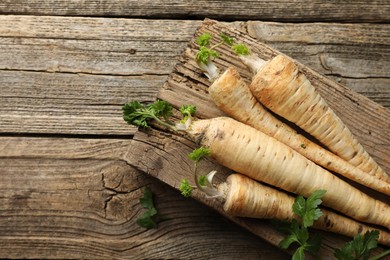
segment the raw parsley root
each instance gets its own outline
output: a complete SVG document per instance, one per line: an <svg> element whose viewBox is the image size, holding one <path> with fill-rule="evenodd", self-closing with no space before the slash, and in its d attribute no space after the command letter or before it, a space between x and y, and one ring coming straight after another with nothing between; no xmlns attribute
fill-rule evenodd
<svg viewBox="0 0 390 260"><path fill-rule="evenodd" d="M323 167L339 174L349 179L385 194L390 195L390 184L375 177L367 174L355 166L354 166L332 153L299 134L293 129L279 120L273 115L260 103L254 97L245 81L240 76L236 68L230 67L216 80L212 83L208 90L210 96L213 101L223 112L241 122L247 124L287 145L307 158Z"/></svg>
<svg viewBox="0 0 390 260"><path fill-rule="evenodd" d="M194 121L187 132L195 140L202 146L209 148L211 152L211 157L223 166L252 178L293 193L297 193L308 196L316 190L323 189L328 190L323 199L323 204L347 215L357 220L390 228L390 206L370 197L316 164L277 140L247 125L226 117L217 118Z"/></svg>
<svg viewBox="0 0 390 260"><path fill-rule="evenodd" d="M219 77L213 79L213 83L209 89L210 95L219 108L229 115L243 122L252 126L261 131L274 137L316 163L351 180L377 191L390 196L390 186L387 175L381 178L371 175L367 175L367 164L358 163L364 161L360 155L367 158L368 154L364 151L357 152L357 157L347 163L348 158L344 156L340 157L324 149L301 135L297 134L292 128L282 123L267 111L261 104L257 102L252 93L247 89L247 85L239 76L237 71L233 68L230 68ZM244 44L234 44L232 40L232 48L247 66L256 74L263 66L267 67L266 62L250 52L249 48ZM357 143L348 137L343 145L336 144L342 149L346 150L349 145L345 142ZM334 134L329 136L329 141L334 142L340 131L333 131ZM369 163L378 168L378 171L382 171L373 160L369 158ZM287 114L293 114L289 112L295 110L293 107L285 110ZM321 120L312 120L316 123L321 124ZM279 103L277 107L279 109L284 106ZM357 149L362 148L360 144L356 144ZM285 114L279 114L288 119ZM278 95L275 95L275 99L278 100ZM328 124L323 119L323 124ZM347 152L351 154L353 151L345 151ZM308 119L301 122L311 121ZM307 111L307 107L302 111Z"/></svg>
<svg viewBox="0 0 390 260"><path fill-rule="evenodd" d="M373 231L375 229L344 216L325 209L321 208L322 216L317 207L319 204L319 198L323 196L323 191L316 191L309 196L310 199L304 200L301 195L296 198L281 191L255 181L241 174L231 174L224 182L217 187L221 192L224 199L224 211L228 214L234 216L276 220L286 222L291 222L296 221L296 224L303 223L304 226L352 237L361 232ZM380 230L379 243L390 246L390 233Z"/></svg>
<svg viewBox="0 0 390 260"><path fill-rule="evenodd" d="M363 171L379 179L390 183L390 177L386 174L366 151L342 121L329 106L306 77L298 68L293 61L283 55L279 55L269 61L264 65L260 66L252 70L258 70L250 86L251 91L258 101L275 113L284 118L294 123L317 139L334 153Z"/></svg>

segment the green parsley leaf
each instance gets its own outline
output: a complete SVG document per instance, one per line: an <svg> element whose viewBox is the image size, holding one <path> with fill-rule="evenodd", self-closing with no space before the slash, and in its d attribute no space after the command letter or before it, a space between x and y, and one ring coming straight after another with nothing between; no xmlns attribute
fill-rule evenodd
<svg viewBox="0 0 390 260"><path fill-rule="evenodd" d="M159 218L158 212L154 206L153 197L152 191L147 186L144 191L144 196L140 199L140 203L143 208L147 209L147 211L143 213L144 214L137 219L137 224L143 227L148 229L157 227L157 222Z"/></svg>
<svg viewBox="0 0 390 260"><path fill-rule="evenodd" d="M154 208L153 195L151 189L147 187L144 191L144 195L141 199L140 197L140 203L142 207L148 209L152 209Z"/></svg>
<svg viewBox="0 0 390 260"><path fill-rule="evenodd" d="M146 109L140 102L136 101L132 101L124 105L122 109L123 111L123 119L129 124L130 124L146 128L148 125L147 120L151 119L152 117L148 114Z"/></svg>
<svg viewBox="0 0 390 260"><path fill-rule="evenodd" d="M300 195L299 194L296 198L294 203L292 207L294 213L303 218L305 214L306 204L304 197Z"/></svg>
<svg viewBox="0 0 390 260"><path fill-rule="evenodd" d="M157 121L160 124L173 130L176 130L172 124L168 122L168 118L172 115L172 106L168 102L160 100L156 100L155 102L146 106L142 105L139 101L132 101L126 104L122 107L123 113L123 119L129 124L145 128L149 127L149 121L153 119ZM161 120L163 117L165 121Z"/></svg>
<svg viewBox="0 0 390 260"><path fill-rule="evenodd" d="M179 190L180 190L182 195L185 197L190 197L192 193L193 189L193 187L189 185L188 181L186 179L182 179L179 185Z"/></svg>
<svg viewBox="0 0 390 260"><path fill-rule="evenodd" d="M198 177L198 184L202 186L206 186L207 179L206 175L202 175Z"/></svg>
<svg viewBox="0 0 390 260"><path fill-rule="evenodd" d="M244 44L235 44L237 45L233 45L232 48L235 52L235 53L239 55L243 55L245 56L250 54L250 51L248 47Z"/></svg>
<svg viewBox="0 0 390 260"><path fill-rule="evenodd" d="M292 256L292 260L304 260L305 258L305 254L304 252L305 248L301 246L302 247L300 247L296 250Z"/></svg>
<svg viewBox="0 0 390 260"><path fill-rule="evenodd" d="M292 243L297 242L299 241L296 235L294 234L292 234L287 236L279 243L279 247L281 247L283 249L287 249Z"/></svg>
<svg viewBox="0 0 390 260"><path fill-rule="evenodd" d="M173 112L172 111L172 107L168 102L161 100L156 100L155 102L151 104L147 107L149 111L155 115L155 116L160 117L168 118L168 117L172 116Z"/></svg>
<svg viewBox="0 0 390 260"><path fill-rule="evenodd" d="M180 107L180 112L181 112L183 116L193 116L196 112L196 106L192 105L184 105Z"/></svg>
<svg viewBox="0 0 390 260"><path fill-rule="evenodd" d="M201 147L192 151L188 156L191 160L197 163L198 162L204 157L206 156L210 156L211 152L209 148Z"/></svg>
<svg viewBox="0 0 390 260"><path fill-rule="evenodd" d="M155 209L151 209L151 210L146 211L142 216L137 219L137 224L140 225L140 226L148 229L155 228L157 227L157 223L154 219L153 217L156 216L157 212Z"/></svg>
<svg viewBox="0 0 390 260"><path fill-rule="evenodd" d="M196 38L195 42L199 45L202 46L208 46L210 43L210 41L212 37L212 35L208 33L205 33Z"/></svg>
<svg viewBox="0 0 390 260"><path fill-rule="evenodd" d="M322 239L321 235L320 235L317 233L315 233L309 240L309 244L308 242L305 248L306 250L314 255L319 251L321 245Z"/></svg>
<svg viewBox="0 0 390 260"><path fill-rule="evenodd" d="M182 124L185 124L187 120L193 116L196 112L196 106L192 105L184 105L179 108L181 109L179 109L183 117L181 121Z"/></svg>
<svg viewBox="0 0 390 260"><path fill-rule="evenodd" d="M306 212L303 218L303 225L306 227L312 226L315 220L316 220L322 216L322 212L321 211L318 207L322 202L321 198L325 195L326 191L324 190L317 190L307 198L305 208Z"/></svg>
<svg viewBox="0 0 390 260"><path fill-rule="evenodd" d="M323 215L322 214L321 210L317 207L323 202L320 198L324 195L326 191L324 190L317 190L312 194L305 200L301 195L297 196L293 205L293 211L299 216L300 216L303 222L303 226L308 227L313 225L313 222Z"/></svg>
<svg viewBox="0 0 390 260"><path fill-rule="evenodd" d="M228 36L228 35L222 33L220 36L223 42L230 46L232 46L234 42L234 39L233 38Z"/></svg>
<svg viewBox="0 0 390 260"><path fill-rule="evenodd" d="M326 190L318 190L314 192L306 199L301 195L297 196L292 207L293 212L299 216L301 221L299 223L297 219L293 219L289 225L285 224L282 225L278 224L278 229L288 235L280 242L279 246L286 250L292 243L297 243L299 246L294 253L292 258L297 260L304 259L305 251L306 251L314 255L318 252L321 242L321 237L319 236L310 237L309 234L308 227L312 226L315 220L316 220L323 214L318 207L322 202L320 198L325 194Z"/></svg>
<svg viewBox="0 0 390 260"><path fill-rule="evenodd" d="M379 237L379 231L375 230L366 232L363 237L361 234L357 234L353 239L353 240L347 243L340 249L336 249L334 255L337 259L341 260L360 259L368 259L370 255L372 250L377 247L377 241Z"/></svg>
<svg viewBox="0 0 390 260"><path fill-rule="evenodd" d="M215 58L219 57L219 53L214 50L208 48L203 46L202 45L196 55L196 60L201 63L206 64L208 63L211 58Z"/></svg>

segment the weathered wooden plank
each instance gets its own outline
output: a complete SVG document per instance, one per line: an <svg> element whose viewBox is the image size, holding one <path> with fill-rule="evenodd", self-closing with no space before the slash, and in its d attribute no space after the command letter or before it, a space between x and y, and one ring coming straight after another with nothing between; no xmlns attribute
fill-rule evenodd
<svg viewBox="0 0 390 260"><path fill-rule="evenodd" d="M85 134L132 135L136 129L127 125L122 118L122 105L132 99L148 102L154 100L158 89L167 77L157 75L127 76L93 75L87 74L30 72L26 71L0 71L1 84L0 101L1 106L0 121L0 132L5 133Z"/></svg>
<svg viewBox="0 0 390 260"><path fill-rule="evenodd" d="M297 62L299 67L335 111L348 126L370 153L388 173L390 169L390 111L383 107L341 85L338 84ZM191 141L171 134L156 133L151 130L145 133L140 132L136 133L130 154L137 154L137 156L128 156L127 161L139 169L146 172L168 184L177 188L182 178L191 179L191 164L185 163L188 162L187 154L196 146ZM207 95L207 88L210 84L197 67L194 58L196 44L192 41L172 73L160 91L158 97L171 103L176 107L186 104L191 103L197 106L197 115L202 118L211 118L222 114L213 104ZM263 59L268 59L280 53L268 46L256 41L244 33L235 29L215 21L207 20L195 35L207 32L216 35L220 33L224 33L233 37L246 44ZM271 229L268 223L260 221L254 222L243 219L236 219L228 216L234 221L247 228L259 236L276 245L282 236ZM226 46L222 46L217 50L222 54L214 62L222 69L230 66L237 66L240 72L249 80L251 76L234 55ZM342 240L331 238L325 234L326 239L321 254L326 258L333 256L333 249L340 246ZM195 192L194 197L213 208L224 214L220 202L207 200L204 195ZM209 160L204 167L204 171L216 169L220 172L220 178L223 179L230 171Z"/></svg>
<svg viewBox="0 0 390 260"><path fill-rule="evenodd" d="M183 198L178 192L137 170L121 159L125 154L129 155L130 140L99 139L1 137L0 144L0 205L0 258L43 258L78 259L82 258L95 259L162 259L181 258L198 259L238 257L243 254L251 258L261 255L281 259L287 259L286 255L262 240L234 225L212 210L191 199ZM135 221L144 211L138 202L146 186L151 188L155 196L155 204L159 211L166 219L160 223L158 229L146 230L138 226Z"/></svg>
<svg viewBox="0 0 390 260"><path fill-rule="evenodd" d="M97 134L126 135L134 133L134 128L128 128L121 118L121 105L129 100L134 99L147 102L153 100L157 91L173 68L183 50L192 36L199 21L180 21L180 26L174 20L152 20L64 17L0 16L0 116L1 133L82 134ZM376 25L298 24L294 33L295 24L251 22L233 24L288 54L319 72L330 75L344 84L385 106L390 106L389 79L388 69L389 61L388 26ZM283 35L298 35L290 38Z"/></svg>
<svg viewBox="0 0 390 260"><path fill-rule="evenodd" d="M0 16L0 51L1 58L0 69L25 70L116 75L153 74L166 74L170 72L172 66L193 34L200 21L180 21L180 26L177 26L177 21L169 20L153 20L93 18L59 17L9 16Z"/></svg>
<svg viewBox="0 0 390 260"><path fill-rule="evenodd" d="M23 0L16 1L10 0L5 0L0 3L0 13L7 14L57 15L84 16L104 16L137 17L168 18L172 17L181 18L211 18L223 20L253 19L287 21L366 21L370 22L389 21L390 8L388 2L384 1L341 1L313 1L309 2L300 0L290 1L285 0L271 1L247 1L243 0L237 1L192 1L179 0L159 1L153 1L149 0L137 1L131 0L107 1L56 1L53 5L53 1Z"/></svg>

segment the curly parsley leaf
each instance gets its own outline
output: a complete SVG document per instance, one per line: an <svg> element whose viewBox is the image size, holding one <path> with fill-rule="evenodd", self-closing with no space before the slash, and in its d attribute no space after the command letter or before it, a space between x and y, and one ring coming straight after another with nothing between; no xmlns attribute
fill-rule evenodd
<svg viewBox="0 0 390 260"><path fill-rule="evenodd" d="M211 152L209 148L201 147L194 150L188 155L189 159L190 159L196 163L200 161L200 160L206 156L210 156Z"/></svg>
<svg viewBox="0 0 390 260"><path fill-rule="evenodd" d="M208 33L205 33L196 38L195 42L199 45L202 46L209 46L211 38L212 38L212 35Z"/></svg>
<svg viewBox="0 0 390 260"><path fill-rule="evenodd" d="M236 44L232 46L232 48L235 52L235 53L239 55L243 55L245 56L250 54L250 51L248 47L244 44Z"/></svg>
<svg viewBox="0 0 390 260"><path fill-rule="evenodd" d="M181 193L184 197L190 197L192 193L193 189L193 188L188 182L186 179L182 179L179 185L179 189Z"/></svg>
<svg viewBox="0 0 390 260"><path fill-rule="evenodd" d="M221 34L220 35L220 36L223 42L229 46L232 46L234 42L234 39L231 37L223 33Z"/></svg>
<svg viewBox="0 0 390 260"><path fill-rule="evenodd" d="M171 129L176 130L173 125L167 122L168 118L172 115L172 106L168 102L161 100L156 100L156 101L146 106L142 104L138 101L132 101L124 104L122 108L123 112L123 119L129 124L145 128L149 127L149 120L156 120L160 124ZM165 121L161 120L162 117Z"/></svg>
<svg viewBox="0 0 390 260"><path fill-rule="evenodd" d="M179 110L183 117L181 121L183 124L190 118L195 115L196 111L196 106L192 105L182 105Z"/></svg>
<svg viewBox="0 0 390 260"><path fill-rule="evenodd" d="M196 107L193 105L184 105L180 107L180 112L181 112L183 116L193 116L196 112Z"/></svg>
<svg viewBox="0 0 390 260"><path fill-rule="evenodd" d="M168 102L161 100L156 100L155 102L147 106L147 109L157 117L164 117L165 119L171 116L172 116L172 107Z"/></svg>
<svg viewBox="0 0 390 260"><path fill-rule="evenodd" d="M196 55L196 60L201 63L206 64L208 63L210 59L219 57L219 53L216 51L210 48L204 47L206 46L201 46L199 50Z"/></svg>

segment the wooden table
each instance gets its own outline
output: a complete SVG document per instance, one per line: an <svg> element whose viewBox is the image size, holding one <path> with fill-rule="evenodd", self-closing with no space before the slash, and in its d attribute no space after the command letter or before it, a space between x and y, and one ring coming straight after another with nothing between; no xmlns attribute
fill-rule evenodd
<svg viewBox="0 0 390 260"><path fill-rule="evenodd" d="M385 1L361 1L357 3L341 4L337 1L312 2L298 1L260 1L251 7L246 1L133 1L129 0L107 1L13 1L2 0L0 7L0 258L120 258L139 259L143 258L218 259L289 259L287 254L238 226L195 200L182 197L176 190L138 170L124 159L131 150L131 142L136 129L125 124L122 118L121 105L130 100L152 101L202 20L207 17L227 22L244 30L251 36L292 57L315 70L369 98L385 107L390 108L390 4ZM165 219L157 229L146 230L136 225L136 219L144 212L138 201L147 185L155 195L156 206Z"/></svg>

